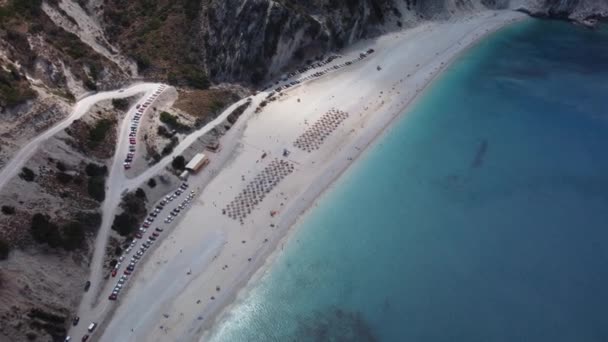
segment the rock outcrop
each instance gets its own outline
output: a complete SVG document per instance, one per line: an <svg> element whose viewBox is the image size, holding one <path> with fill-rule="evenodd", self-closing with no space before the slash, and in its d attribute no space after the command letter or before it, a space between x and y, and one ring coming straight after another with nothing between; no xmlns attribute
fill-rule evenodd
<svg viewBox="0 0 608 342"><path fill-rule="evenodd" d="M608 18L608 0L511 0L511 8L524 10L532 15L537 16L561 19L566 19L581 22L592 19L597 19Z"/></svg>
<svg viewBox="0 0 608 342"><path fill-rule="evenodd" d="M406 26L412 26L423 20L443 20L455 16L491 8L507 8L508 0L358 0L344 1L322 0L298 0L284 1L262 0L210 0L202 9L199 36L202 41L207 69L212 79L226 81L241 81L257 83L267 77L275 77L291 64L300 63L333 50L346 46L361 38L374 36L384 32Z"/></svg>

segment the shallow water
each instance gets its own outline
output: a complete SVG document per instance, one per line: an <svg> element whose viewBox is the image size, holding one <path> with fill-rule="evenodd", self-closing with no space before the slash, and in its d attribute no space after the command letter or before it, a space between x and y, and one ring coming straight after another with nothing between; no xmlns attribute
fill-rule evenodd
<svg viewBox="0 0 608 342"><path fill-rule="evenodd" d="M500 30L466 53L427 91L422 100L342 176L306 217L268 271L232 309L213 331L211 341L561 341L608 341L608 81L608 30L591 31L560 22L528 21Z"/></svg>

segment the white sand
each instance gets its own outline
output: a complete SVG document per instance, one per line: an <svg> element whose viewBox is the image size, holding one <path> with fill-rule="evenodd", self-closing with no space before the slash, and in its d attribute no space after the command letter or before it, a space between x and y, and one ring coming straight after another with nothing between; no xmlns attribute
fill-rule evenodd
<svg viewBox="0 0 608 342"><path fill-rule="evenodd" d="M206 186L193 206L181 219L177 227L165 235L163 240L145 259L144 264L139 266L128 292L121 297L115 314L103 332L102 341L190 341L199 339L204 329L210 327L226 305L231 303L258 269L264 273L264 264L294 223L343 170L397 117L405 111L417 94L461 51L487 33L524 16L513 12L485 12L476 16L447 23L430 23L404 32L387 35L375 40L362 42L344 52L345 57L336 63L352 58L371 47L377 51L371 56L356 64L289 90L280 100L270 103L260 114L253 114L253 109L267 94L256 95L252 106L221 141L223 148L220 153L210 155L211 163L202 173L190 178L191 188ZM274 158L280 158L284 147L292 152L287 159L296 165L296 171L278 184L247 218L244 225L223 215L221 210L245 187L248 182ZM293 148L293 141L331 107L346 111L351 115L325 141L319 150L309 153ZM273 219L269 213L274 210L279 212ZM260 160L263 152L269 155Z"/></svg>

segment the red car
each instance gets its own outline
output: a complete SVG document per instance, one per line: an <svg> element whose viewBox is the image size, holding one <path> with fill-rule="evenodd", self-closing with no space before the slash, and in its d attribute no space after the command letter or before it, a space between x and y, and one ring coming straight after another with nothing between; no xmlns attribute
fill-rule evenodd
<svg viewBox="0 0 608 342"><path fill-rule="evenodd" d="M135 237L139 239L143 238L142 237L142 234L138 232L138 233L135 234Z"/></svg>
<svg viewBox="0 0 608 342"><path fill-rule="evenodd" d="M125 269L124 274L126 275L130 275L132 272L127 269Z"/></svg>
<svg viewBox="0 0 608 342"><path fill-rule="evenodd" d="M114 294L112 294L107 298L110 300L116 300L117 298L118 297Z"/></svg>
<svg viewBox="0 0 608 342"><path fill-rule="evenodd" d="M160 234L158 232L154 232L153 235L154 237L158 237Z"/></svg>
<svg viewBox="0 0 608 342"><path fill-rule="evenodd" d="M117 273L117 269L114 269L111 274L113 276L111 277L115 277Z"/></svg>
<svg viewBox="0 0 608 342"><path fill-rule="evenodd" d="M150 227L150 224L146 222L144 222L142 226L146 228Z"/></svg>
<svg viewBox="0 0 608 342"><path fill-rule="evenodd" d="M84 342L88 340L89 339L89 335L87 334L85 334L82 338L82 342Z"/></svg>

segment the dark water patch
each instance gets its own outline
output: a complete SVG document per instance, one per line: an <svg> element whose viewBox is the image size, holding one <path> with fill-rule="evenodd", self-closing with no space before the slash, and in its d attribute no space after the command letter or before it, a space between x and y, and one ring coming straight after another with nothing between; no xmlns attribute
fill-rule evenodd
<svg viewBox="0 0 608 342"><path fill-rule="evenodd" d="M330 341L335 342L350 342L354 341L367 342L374 342L378 341L374 334L370 325L364 318L362 313L357 311L353 311L337 308L329 308L325 311L319 312L315 312L310 316L304 319L300 319L294 335L288 338L289 341L306 342Z"/></svg>
<svg viewBox="0 0 608 342"><path fill-rule="evenodd" d="M487 151L488 145L488 143L486 139L485 139L480 142L480 143L477 149L474 160L471 164L471 168L480 168L482 165Z"/></svg>

